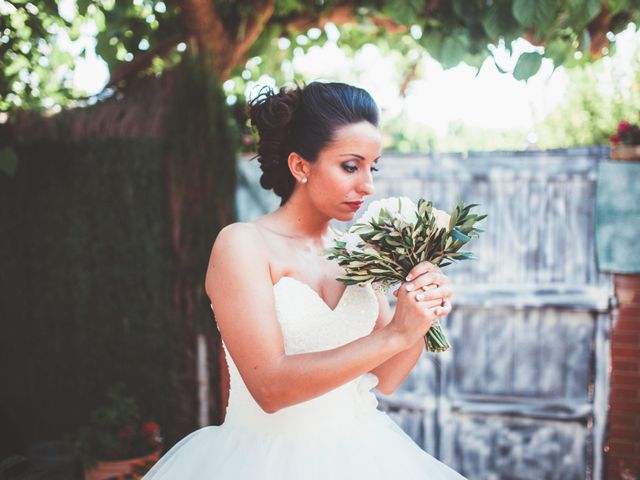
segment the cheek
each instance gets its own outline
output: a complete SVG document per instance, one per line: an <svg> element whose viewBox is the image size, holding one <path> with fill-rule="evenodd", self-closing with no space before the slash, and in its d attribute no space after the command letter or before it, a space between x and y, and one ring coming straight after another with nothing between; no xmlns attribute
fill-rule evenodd
<svg viewBox="0 0 640 480"><path fill-rule="evenodd" d="M348 194L349 191L352 190L353 186L356 176L355 174L350 174L341 169L339 171L333 172L332 177L331 184L329 188L336 193Z"/></svg>
<svg viewBox="0 0 640 480"><path fill-rule="evenodd" d="M350 175L341 168L329 168L324 170L316 177L317 179L315 186L320 191L329 192L339 192L349 188L353 180L354 175Z"/></svg>

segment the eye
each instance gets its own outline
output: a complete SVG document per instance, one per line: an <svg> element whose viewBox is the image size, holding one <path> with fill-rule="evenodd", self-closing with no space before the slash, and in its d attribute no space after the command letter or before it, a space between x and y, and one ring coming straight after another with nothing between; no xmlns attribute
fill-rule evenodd
<svg viewBox="0 0 640 480"><path fill-rule="evenodd" d="M354 173L358 168L359 167L351 165L345 164L344 165L343 163L342 168L349 173ZM376 172L380 170L376 167L371 167L371 171L374 172Z"/></svg>

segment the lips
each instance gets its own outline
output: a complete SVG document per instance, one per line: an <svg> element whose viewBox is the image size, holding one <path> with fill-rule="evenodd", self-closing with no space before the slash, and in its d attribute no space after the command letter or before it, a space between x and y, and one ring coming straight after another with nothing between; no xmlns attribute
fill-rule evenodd
<svg viewBox="0 0 640 480"><path fill-rule="evenodd" d="M357 210L363 203L362 201L358 202L344 202L352 208Z"/></svg>

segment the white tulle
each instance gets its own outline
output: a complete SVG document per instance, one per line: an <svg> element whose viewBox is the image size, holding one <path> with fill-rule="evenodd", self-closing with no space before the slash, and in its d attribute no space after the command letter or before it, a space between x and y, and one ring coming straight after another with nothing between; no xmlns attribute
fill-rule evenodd
<svg viewBox="0 0 640 480"><path fill-rule="evenodd" d="M259 407L247 389L227 349L223 344L230 374L230 393L225 422L220 426L208 426L195 431L180 440L147 473L143 480L249 480L264 479L285 480L430 479L464 479L460 475L422 450L383 412L377 409L377 400L372 390L379 380L370 372L325 394L268 415ZM311 287L291 277L282 277L274 286L277 317L282 329L287 354L318 351L334 348L366 335L372 331L378 314L378 304L372 287L348 286L335 309L331 309Z"/></svg>

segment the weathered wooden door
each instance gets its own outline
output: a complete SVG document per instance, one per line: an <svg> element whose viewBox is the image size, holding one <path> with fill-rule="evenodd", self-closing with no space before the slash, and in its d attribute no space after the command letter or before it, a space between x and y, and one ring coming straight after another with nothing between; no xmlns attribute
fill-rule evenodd
<svg viewBox="0 0 640 480"><path fill-rule="evenodd" d="M469 248L479 259L452 265L444 269L454 285L453 312L443 321L453 349L443 354L424 354L405 384L392 396L379 395L382 407L427 451L471 479L603 479L603 450L607 404L609 308L613 293L611 276L597 272L594 243L595 181L598 161L606 157L607 149L577 149L540 152L507 152L477 153L464 157L457 155L384 155L376 181L375 199L397 194L432 199L437 208L451 210L460 195L466 203L479 203L477 210L489 215L482 228L486 231ZM240 161L241 187L238 193L239 218L247 219L277 206L277 200L259 190L257 165Z"/></svg>
<svg viewBox="0 0 640 480"><path fill-rule="evenodd" d="M613 293L611 276L597 273L594 250L594 215L597 162L605 157L606 149L544 152L476 153L466 158L452 155L385 157L375 196L402 195L432 199L435 205L448 210L454 206L459 194L466 203L479 203L477 210L488 214L481 236L470 248L479 260L461 262L445 268L454 286L454 309L444 323L453 348L446 354L425 354L407 382L391 397L382 397L384 406L424 448L471 479L568 479L603 478L603 450L607 404L609 308Z"/></svg>

